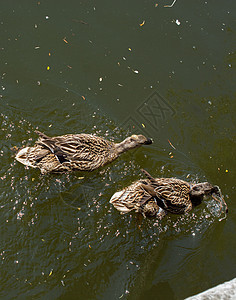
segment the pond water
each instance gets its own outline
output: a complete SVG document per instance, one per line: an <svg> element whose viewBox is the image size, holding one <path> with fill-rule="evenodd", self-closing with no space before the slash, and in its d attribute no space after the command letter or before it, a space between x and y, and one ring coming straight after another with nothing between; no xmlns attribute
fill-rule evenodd
<svg viewBox="0 0 236 300"><path fill-rule="evenodd" d="M104 299L183 299L231 279L236 276L235 239L236 216L235 211L235 114L236 110L235 93L236 64L235 45L235 1L198 1L177 0L172 7L163 7L171 1L130 1L126 3L110 1L3 1L0 5L0 27L1 31L0 60L0 119L1 123L0 226L1 299ZM93 133L117 142L134 133L140 133L153 138L154 143L124 154L111 164L90 173L76 172L69 174L41 175L39 170L27 168L15 161L11 148L15 146L33 145L37 138L36 129L52 136L70 133ZM185 216L168 216L156 225L156 219L144 219L134 213L122 215L108 202L112 194L142 177L140 168L144 168L156 177L176 177L190 181L207 181L220 186L229 208L228 218L219 223L219 205L210 198Z"/></svg>

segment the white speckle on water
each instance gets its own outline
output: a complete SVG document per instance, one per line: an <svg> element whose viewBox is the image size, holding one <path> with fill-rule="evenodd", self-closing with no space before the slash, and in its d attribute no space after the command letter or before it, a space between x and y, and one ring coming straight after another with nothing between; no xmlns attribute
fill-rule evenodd
<svg viewBox="0 0 236 300"><path fill-rule="evenodd" d="M181 24L179 20L178 19L174 22L179 26Z"/></svg>
<svg viewBox="0 0 236 300"><path fill-rule="evenodd" d="M62 285L65 286L65 284L63 280L61 280Z"/></svg>

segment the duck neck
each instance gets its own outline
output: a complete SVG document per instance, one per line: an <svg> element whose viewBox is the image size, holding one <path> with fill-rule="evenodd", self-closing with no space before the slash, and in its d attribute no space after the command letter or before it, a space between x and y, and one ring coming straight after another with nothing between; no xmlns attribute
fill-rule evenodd
<svg viewBox="0 0 236 300"><path fill-rule="evenodd" d="M127 151L128 149L127 144L126 146L125 140L119 143L116 143L115 146L116 150L118 153L119 154L120 154Z"/></svg>
<svg viewBox="0 0 236 300"><path fill-rule="evenodd" d="M115 144L115 148L118 153L119 154L123 153L129 150L137 147L137 145L132 145L129 143L127 143L127 139L125 139L125 140L119 143L117 143Z"/></svg>
<svg viewBox="0 0 236 300"><path fill-rule="evenodd" d="M204 192L202 190L198 191L194 190L191 190L190 193L190 199L193 205L193 206L197 206L197 205L201 204L202 200L203 202Z"/></svg>

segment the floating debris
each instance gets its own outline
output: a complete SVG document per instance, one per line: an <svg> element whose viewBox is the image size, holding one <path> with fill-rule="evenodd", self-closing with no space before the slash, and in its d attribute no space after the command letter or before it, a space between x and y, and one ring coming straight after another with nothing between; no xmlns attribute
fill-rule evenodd
<svg viewBox="0 0 236 300"><path fill-rule="evenodd" d="M181 24L179 20L178 19L174 22L179 26Z"/></svg>
<svg viewBox="0 0 236 300"><path fill-rule="evenodd" d="M175 146L171 143L169 139L168 140L168 141L171 147L176 150Z"/></svg>
<svg viewBox="0 0 236 300"><path fill-rule="evenodd" d="M141 28L145 23L145 19L141 24L139 24Z"/></svg>
<svg viewBox="0 0 236 300"><path fill-rule="evenodd" d="M177 0L174 0L172 4L170 5L166 5L163 7L170 7L168 8L172 7L173 7L173 6Z"/></svg>
<svg viewBox="0 0 236 300"><path fill-rule="evenodd" d="M62 285L65 286L65 284L63 280L61 280Z"/></svg>
<svg viewBox="0 0 236 300"><path fill-rule="evenodd" d="M72 19L73 23L74 22L80 23L85 25L89 25L90 24L82 20Z"/></svg>

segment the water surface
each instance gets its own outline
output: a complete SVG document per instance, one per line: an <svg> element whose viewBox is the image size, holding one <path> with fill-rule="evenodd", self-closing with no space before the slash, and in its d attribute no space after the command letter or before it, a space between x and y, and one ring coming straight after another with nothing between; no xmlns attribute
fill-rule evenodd
<svg viewBox="0 0 236 300"><path fill-rule="evenodd" d="M235 1L194 1L178 0L172 8L164 8L168 1L131 1L127 3L86 1L8 1L0 4L0 27L1 31L0 68L1 172L0 220L1 240L0 247L1 275L0 295L2 299L128 299L182 299L235 277L235 164ZM35 128L51 136L78 132L95 133L117 142L132 133L142 133L154 139L154 144L123 155L110 165L91 173L55 174L42 176L38 170L26 168L14 160L14 155L10 149L14 146L32 145L37 138ZM153 176L176 177L192 181L208 181L220 186L229 207L228 219L219 223L219 206L212 200L205 202L187 215L181 216L169 216L157 224L155 219L141 219L135 214L121 215L108 202L113 193L141 177L140 168L146 168Z"/></svg>

